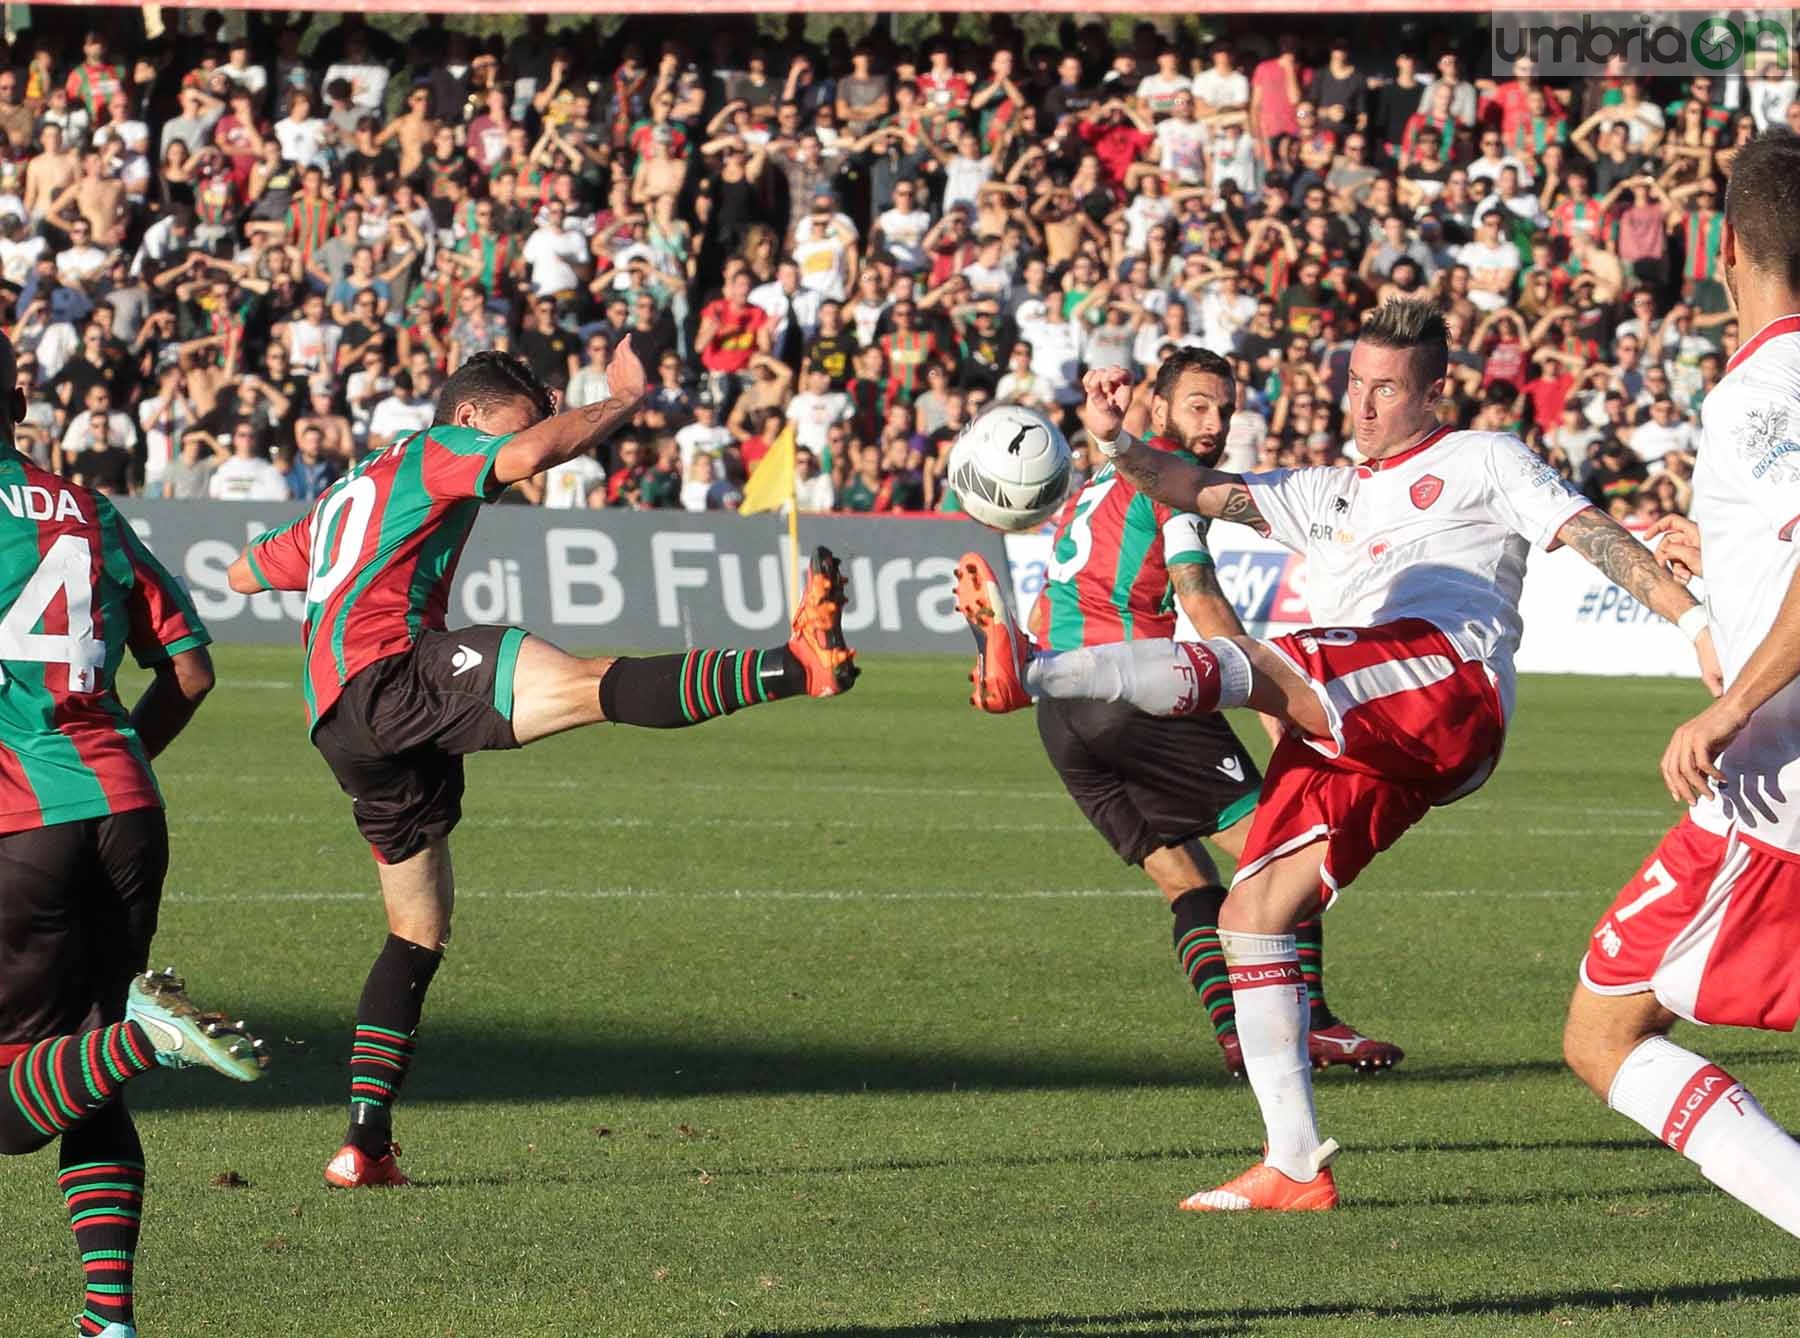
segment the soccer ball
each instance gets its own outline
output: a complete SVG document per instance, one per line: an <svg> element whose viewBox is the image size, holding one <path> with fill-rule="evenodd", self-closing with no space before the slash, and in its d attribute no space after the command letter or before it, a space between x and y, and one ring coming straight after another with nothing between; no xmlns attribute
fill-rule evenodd
<svg viewBox="0 0 1800 1338"><path fill-rule="evenodd" d="M1072 468L1071 450L1061 431L1041 414L1022 406L1009 404L992 407L965 426L952 447L948 478L964 511L981 524L1007 533L1033 529L1053 515L1067 496Z"/></svg>

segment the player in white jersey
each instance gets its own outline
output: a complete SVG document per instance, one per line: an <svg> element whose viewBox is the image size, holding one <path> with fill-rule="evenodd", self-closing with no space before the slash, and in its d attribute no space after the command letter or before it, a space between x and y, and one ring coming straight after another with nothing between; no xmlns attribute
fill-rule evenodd
<svg viewBox="0 0 1800 1338"><path fill-rule="evenodd" d="M1683 623L1715 676L1703 610L1641 543L1577 494L1513 436L1446 430L1435 421L1449 358L1443 315L1426 303L1389 302L1366 321L1349 361L1349 401L1364 465L1236 475L1185 462L1120 436L1130 377L1118 368L1088 374L1084 424L1123 478L1167 505L1253 526L1307 557L1309 606L1320 626L1267 641L1218 637L1195 643L1137 641L1016 660L1023 687L1042 696L1126 700L1151 713L1178 715L1246 705L1282 720L1288 730L1275 752L1220 924L1246 1069L1268 1132L1265 1160L1223 1187L1193 1195L1181 1206L1196 1210L1323 1210L1338 1202L1329 1165L1337 1146L1317 1133L1306 1048L1306 1004L1292 931L1428 811L1479 788L1497 763L1514 696L1512 659L1522 630L1517 605L1528 550L1568 544L1660 616Z"/></svg>
<svg viewBox="0 0 1800 1338"><path fill-rule="evenodd" d="M1747 144L1732 165L1720 259L1742 330L1757 332L1741 346L1702 406L1703 435L1689 521L1670 523L1672 557L1701 573L1726 685L1720 700L1675 732L1662 763L1671 795L1692 806L1623 889L1590 938L1565 1031L1565 1055L1572 1068L1603 1100L1698 1165L1705 1177L1788 1231L1800 1236L1800 1148L1733 1077L1666 1036L1677 1017L1705 1023L1791 1031L1800 1017L1800 550L1800 140L1782 132Z"/></svg>

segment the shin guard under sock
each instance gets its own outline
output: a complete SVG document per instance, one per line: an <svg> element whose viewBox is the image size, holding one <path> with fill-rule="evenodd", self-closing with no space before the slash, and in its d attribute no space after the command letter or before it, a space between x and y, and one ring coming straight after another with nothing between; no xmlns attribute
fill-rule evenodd
<svg viewBox="0 0 1800 1338"><path fill-rule="evenodd" d="M1235 1029L1235 1013L1224 954L1219 942L1218 917L1226 895L1225 889L1217 884L1192 888L1171 903L1174 948L1183 974L1206 1010L1215 1035L1223 1035Z"/></svg>
<svg viewBox="0 0 1800 1338"><path fill-rule="evenodd" d="M806 669L786 646L765 650L696 650L682 654L617 658L600 680L598 691L603 716L607 722L653 728L683 728L756 704L806 694Z"/></svg>
<svg viewBox="0 0 1800 1338"><path fill-rule="evenodd" d="M390 934L368 975L360 1001L350 1064L350 1124L347 1141L372 1157L384 1154L391 1139L392 1108L411 1064L424 998L442 959L442 953Z"/></svg>

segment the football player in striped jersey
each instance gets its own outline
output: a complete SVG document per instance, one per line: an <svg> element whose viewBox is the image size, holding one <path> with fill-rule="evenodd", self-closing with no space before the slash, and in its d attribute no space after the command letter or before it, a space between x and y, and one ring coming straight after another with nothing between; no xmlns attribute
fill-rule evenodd
<svg viewBox="0 0 1800 1338"><path fill-rule="evenodd" d="M835 556L817 548L787 644L764 650L704 650L641 658L572 656L516 626L446 627L448 598L460 554L481 509L512 485L593 449L630 421L645 390L645 374L628 341L619 341L607 370L609 398L560 414L523 360L500 352L477 353L449 377L439 395L435 423L369 456L324 493L304 516L253 541L230 569L234 590L305 590L303 686L312 738L345 793L377 863L389 930L360 997L350 1061L350 1129L324 1175L334 1188L404 1185L393 1148L391 1110L410 1066L423 1002L449 939L454 887L448 837L460 818L465 755L516 746L599 721L674 729L789 696L833 696L850 689L859 671L842 633L843 579Z"/></svg>

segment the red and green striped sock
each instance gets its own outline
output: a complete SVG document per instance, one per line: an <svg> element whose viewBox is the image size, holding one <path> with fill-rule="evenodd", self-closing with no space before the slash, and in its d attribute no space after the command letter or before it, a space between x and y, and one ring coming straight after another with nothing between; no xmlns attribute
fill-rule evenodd
<svg viewBox="0 0 1800 1338"><path fill-rule="evenodd" d="M86 1293L84 1310L76 1320L80 1335L97 1335L110 1324L132 1325L134 1257L140 1230L145 1174L142 1160L120 1159L109 1162L83 1162L62 1167L58 1177L85 1276Z"/></svg>
<svg viewBox="0 0 1800 1338"><path fill-rule="evenodd" d="M47 1142L69 1130L111 1102L125 1082L156 1067L153 1045L136 1022L124 1021L76 1036L59 1036L32 1044L7 1067L5 1085L11 1108L3 1113L17 1116L35 1137Z"/></svg>
<svg viewBox="0 0 1800 1338"><path fill-rule="evenodd" d="M1295 932L1298 957L1310 1007L1310 1030L1321 1030L1334 1026L1338 1021L1326 1002L1323 981L1323 919L1316 918L1298 925Z"/></svg>
<svg viewBox="0 0 1800 1338"><path fill-rule="evenodd" d="M599 683L602 714L608 722L654 728L679 728L694 725L750 706L806 693L805 669L785 645L767 650L706 649L677 654L615 660Z"/></svg>
<svg viewBox="0 0 1800 1338"><path fill-rule="evenodd" d="M1226 893L1223 887L1211 885L1191 889L1171 903L1174 920L1173 936L1175 951L1183 973L1205 1008L1216 1035L1222 1036L1236 1029L1236 1016L1225 959L1219 941L1217 922Z"/></svg>
<svg viewBox="0 0 1800 1338"><path fill-rule="evenodd" d="M347 1141L371 1156L384 1156L391 1140L392 1110L413 1058L424 999L442 959L442 953L390 934L368 975L359 1004L350 1062L350 1117Z"/></svg>

